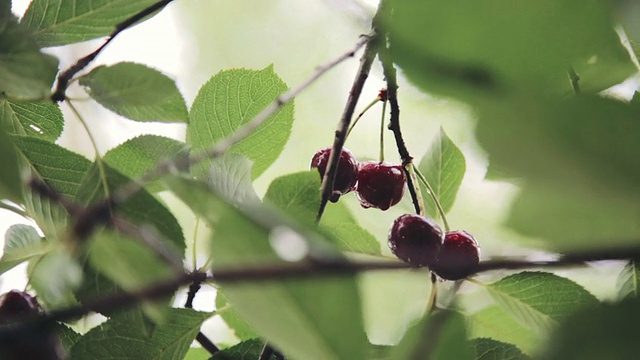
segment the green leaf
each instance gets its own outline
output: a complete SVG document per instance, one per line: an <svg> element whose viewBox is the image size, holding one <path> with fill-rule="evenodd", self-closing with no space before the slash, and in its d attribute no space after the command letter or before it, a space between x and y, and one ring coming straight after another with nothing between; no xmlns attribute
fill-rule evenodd
<svg viewBox="0 0 640 360"><path fill-rule="evenodd" d="M640 231L640 189L637 185L640 180L640 167L636 166L640 146L634 134L640 133L640 122L636 121L640 109L614 100L584 95L563 100L542 100L534 98L519 98L510 105L488 105L481 107L478 138L490 155L491 171L504 177L519 179L524 187L515 202L507 224L525 235L541 238L544 248L560 252L637 244L637 235Z"/></svg>
<svg viewBox="0 0 640 360"><path fill-rule="evenodd" d="M79 83L86 88L91 97L106 108L116 113L132 120L146 122L187 122L187 109L184 101L174 81L160 72L141 64L123 62L110 66L99 66L79 79Z"/></svg>
<svg viewBox="0 0 640 360"><path fill-rule="evenodd" d="M246 340L259 337L255 330L240 316L231 303L227 299L222 290L218 289L216 296L216 314L220 316L230 328L234 330L235 336L242 340Z"/></svg>
<svg viewBox="0 0 640 360"><path fill-rule="evenodd" d="M578 309L598 305L598 301L594 296L579 285L568 279L550 273L538 272L522 272L504 278L494 283L487 285L487 289L496 302L522 324L539 334L544 334Z"/></svg>
<svg viewBox="0 0 640 360"><path fill-rule="evenodd" d="M181 269L172 266L162 259L147 246L142 244L138 240L111 232L102 232L94 237L89 246L88 255L92 267L126 291L130 292L168 281L178 276L182 273ZM157 301L148 303L143 308L146 314L157 320L162 319L165 310L163 302Z"/></svg>
<svg viewBox="0 0 640 360"><path fill-rule="evenodd" d="M458 3L428 1L394 0L391 4L384 20L390 29L395 61L402 67L409 78L424 88L464 98L471 93L477 97L499 96L516 91L531 91L564 94L571 92L567 71L572 65L581 76L580 84L584 92L598 92L622 81L636 71L631 59L614 30L612 7L608 2L573 0L560 3L551 0L505 4L499 0L481 1L468 0Z"/></svg>
<svg viewBox="0 0 640 360"><path fill-rule="evenodd" d="M34 102L13 102L5 100L0 100L0 123L3 129L8 133L14 135L25 135L44 139L53 142L58 139L63 130L64 120L62 113L59 106L50 101Z"/></svg>
<svg viewBox="0 0 640 360"><path fill-rule="evenodd" d="M60 248L48 253L36 261L30 262L28 272L30 274L29 281L31 286L36 290L39 303L47 310L72 306L77 304L73 291L79 287L83 277L81 268L77 261L64 249Z"/></svg>
<svg viewBox="0 0 640 360"><path fill-rule="evenodd" d="M20 224L16 224L11 226L5 234L3 254L0 260L0 275L25 261L29 260L36 257L42 256L52 249L52 247L38 233L32 226Z"/></svg>
<svg viewBox="0 0 640 360"><path fill-rule="evenodd" d="M233 154L229 153L211 160L208 172L204 178L209 186L216 192L236 204L256 203L260 200L253 187L251 173L252 175L252 167L253 163L243 155Z"/></svg>
<svg viewBox="0 0 640 360"><path fill-rule="evenodd" d="M298 220L311 224L314 220L321 201L320 187L321 183L317 171L313 170L283 176L276 179L271 183L265 195L265 201L269 201L288 214ZM342 249L348 251L376 255L380 254L380 245L374 236L359 225L344 203L338 202L327 206L319 227L321 231L330 235L328 239L332 241Z"/></svg>
<svg viewBox="0 0 640 360"><path fill-rule="evenodd" d="M21 23L19 24L15 16L9 14L9 19L0 31L0 98L5 97L17 100L33 100L46 98L49 94L58 70L58 60L53 56L41 53L39 47L33 40L30 33Z"/></svg>
<svg viewBox="0 0 640 360"><path fill-rule="evenodd" d="M0 172L0 199L9 199L17 203L22 203L22 182L20 176L21 172L20 172L16 148L10 137L5 134L3 130L0 130L0 168L2 168L2 172Z"/></svg>
<svg viewBox="0 0 640 360"><path fill-rule="evenodd" d="M589 309L577 313L569 318L553 333L548 336L549 341L538 358L546 360L565 359L597 360L604 359L635 359L640 351L640 344L637 340L637 335L640 331L640 303L635 299L630 299L615 305L603 305L595 309Z"/></svg>
<svg viewBox="0 0 640 360"><path fill-rule="evenodd" d="M638 269L636 261L629 261L625 266L621 272L618 278L617 284L618 294L619 299L634 298L638 297L639 282L640 276L640 269Z"/></svg>
<svg viewBox="0 0 640 360"><path fill-rule="evenodd" d="M141 0L137 1L121 0L101 0L88 2L80 0L33 0L23 17L22 23L32 30L37 41L42 47L56 46L85 41L110 34L118 24L138 13L158 1L154 0Z"/></svg>
<svg viewBox="0 0 640 360"><path fill-rule="evenodd" d="M259 359L260 355L265 343L263 340L257 339L249 339L251 340L244 341L232 347L223 350L214 354L211 358L211 360L252 360ZM266 360L277 359L273 355Z"/></svg>
<svg viewBox="0 0 640 360"><path fill-rule="evenodd" d="M468 317L470 336L472 338L490 338L515 345L530 355L534 350L536 345L540 339L536 334L516 321L504 308L494 305L492 305Z"/></svg>
<svg viewBox="0 0 640 360"><path fill-rule="evenodd" d="M408 330L404 337L392 353L391 359L436 359L440 360L455 359L474 359L474 353L467 339L465 325L463 317L459 314L448 310L444 310L435 312L429 316L425 316L422 320Z"/></svg>
<svg viewBox="0 0 640 360"><path fill-rule="evenodd" d="M278 96L287 90L287 86L270 67L258 71L243 69L225 70L212 77L200 90L192 105L189 115L189 123L187 129L187 143L192 146L193 151L203 150L234 133L270 104ZM248 136L230 149L231 152L244 155L254 162L252 177L256 178L261 174L278 158L290 135L293 119L294 108L293 103L289 103L272 116Z"/></svg>
<svg viewBox="0 0 640 360"><path fill-rule="evenodd" d="M365 356L366 337L363 328L359 297L354 276L341 276L336 278L328 277L299 280L266 281L235 283L220 282L225 295L241 317L248 322L255 331L270 341L279 349L295 358L316 359L338 358L361 359ZM264 266L283 265L282 260L271 247L271 240L275 240L276 233L296 234L296 240L306 241L311 253L337 261L342 257L315 234L282 218L276 210L264 205L252 204L239 210L230 206L215 195L205 185L186 178L173 177L165 179L173 192L199 214L203 215L215 229L212 241L213 272L224 269L241 269L250 266ZM270 241L270 233L274 231L274 236Z"/></svg>
<svg viewBox="0 0 640 360"><path fill-rule="evenodd" d="M487 338L479 338L471 340L471 345L475 348L476 360L528 360L530 358L514 345L502 342Z"/></svg>
<svg viewBox="0 0 640 360"><path fill-rule="evenodd" d="M211 354L206 350L204 348L198 347L190 347L186 355L185 356L184 360L208 360L211 358Z"/></svg>
<svg viewBox="0 0 640 360"><path fill-rule="evenodd" d="M103 156L103 160L112 168L127 177L133 179L138 179L147 172L156 167L159 162L187 154L187 149L186 144L169 138L155 135L142 135L129 140L111 149ZM155 192L163 190L162 184L158 181L155 181L145 187L148 192Z"/></svg>
<svg viewBox="0 0 640 360"><path fill-rule="evenodd" d="M45 182L53 189L70 200L74 198L86 173L91 166L91 162L82 156L45 140L31 137L16 137L12 139L28 164L32 174ZM61 237L65 233L68 220L68 215L64 209L54 202L30 191L25 191L25 208L30 217L34 219L47 238L52 241Z"/></svg>
<svg viewBox="0 0 640 360"><path fill-rule="evenodd" d="M65 325L58 322L54 327L55 332L58 336L63 347L66 353L68 354L73 345L83 336Z"/></svg>
<svg viewBox="0 0 640 360"><path fill-rule="evenodd" d="M125 203L117 208L116 213L133 223L151 225L156 229L147 231L157 231L162 239L167 251L175 253L181 259L185 248L184 236L180 226L173 214L159 201L146 191L142 190L135 194ZM105 190L105 181L109 192L133 181L103 163L104 173L104 179L99 165L94 163L85 177L76 197L76 201L82 204L90 204L104 198Z"/></svg>
<svg viewBox="0 0 640 360"><path fill-rule="evenodd" d="M211 314L187 309L171 309L166 322L159 324L150 337L127 324L110 320L91 330L80 339L71 349L70 359L93 359L97 360L106 359L136 360L143 359L174 360L182 360L186 355L190 345L195 338L200 329L201 325Z"/></svg>
<svg viewBox="0 0 640 360"><path fill-rule="evenodd" d="M432 143L430 148L425 154L420 162L418 168L425 177L434 191L445 213L451 209L454 203L459 188L465 173L466 165L464 155L441 128L439 133ZM426 187L421 184L421 188L425 198L425 210L429 216L435 219L439 219L439 212L434 202L428 194Z"/></svg>

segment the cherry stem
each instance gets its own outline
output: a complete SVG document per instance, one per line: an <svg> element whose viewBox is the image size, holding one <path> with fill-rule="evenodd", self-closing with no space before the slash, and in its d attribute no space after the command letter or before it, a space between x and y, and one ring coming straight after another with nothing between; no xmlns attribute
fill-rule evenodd
<svg viewBox="0 0 640 360"><path fill-rule="evenodd" d="M446 233L450 231L450 227L446 217L445 212L437 196L428 181L420 171L417 167L415 167L412 162L410 165L414 170L416 174L420 180L426 188L428 192L435 204L442 219Z"/></svg>
<svg viewBox="0 0 640 360"><path fill-rule="evenodd" d="M352 131L355 126L363 115L372 107L379 101L382 101L378 98L374 100L365 107L358 115L349 128L345 137L345 141L346 140Z"/></svg>
<svg viewBox="0 0 640 360"><path fill-rule="evenodd" d="M384 161L384 131L385 133L384 125L385 115L387 102L383 100L383 107L381 116L380 129L380 150L379 159L381 163Z"/></svg>
<svg viewBox="0 0 640 360"><path fill-rule="evenodd" d="M425 215L425 210L424 199L422 193L418 184L418 180L415 171L415 167L411 161L410 163L405 166L406 171L409 175L410 181L408 181L408 186L411 186L413 188L413 192L417 200L417 213L420 215Z"/></svg>
<svg viewBox="0 0 640 360"><path fill-rule="evenodd" d="M437 279L435 274L431 272L431 281L432 287L431 285L430 295L427 304L426 311L426 315L429 315L436 307L438 289L437 284Z"/></svg>

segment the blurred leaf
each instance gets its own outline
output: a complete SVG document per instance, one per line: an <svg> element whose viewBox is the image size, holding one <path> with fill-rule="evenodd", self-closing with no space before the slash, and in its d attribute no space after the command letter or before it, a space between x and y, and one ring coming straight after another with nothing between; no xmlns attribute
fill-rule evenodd
<svg viewBox="0 0 640 360"><path fill-rule="evenodd" d="M236 311L231 303L229 302L224 294L223 290L219 289L216 294L216 314L220 316L224 321L234 332L235 336L242 340L246 340L259 337L259 335Z"/></svg>
<svg viewBox="0 0 640 360"><path fill-rule="evenodd" d="M208 360L211 358L211 354L208 351L201 347L190 347L186 355L185 356L184 360Z"/></svg>
<svg viewBox="0 0 640 360"><path fill-rule="evenodd" d="M89 73L79 78L79 84L85 87L92 98L108 109L131 120L146 122L187 122L187 109L183 98L173 80L156 70L141 64L121 62L110 66L100 66L95 68Z"/></svg>
<svg viewBox="0 0 640 360"><path fill-rule="evenodd" d="M107 359L134 360L147 359L170 360L183 360L190 346L200 329L201 325L211 314L187 309L171 309L166 322L159 325L154 331L151 338L126 323L121 323L110 320L89 331L71 348L70 359L92 359L96 360Z"/></svg>
<svg viewBox="0 0 640 360"><path fill-rule="evenodd" d="M75 259L72 258L70 254L61 248L59 248L48 253L35 261L30 261L28 272L30 285L36 290L39 303L47 310L77 305L77 302L73 292L80 284L82 280L82 269Z"/></svg>
<svg viewBox="0 0 640 360"><path fill-rule="evenodd" d="M138 179L147 172L156 167L160 161L174 158L178 156L187 154L187 145L179 141L164 137L155 135L141 135L125 142L110 150L103 156L103 160L112 168L130 179ZM157 192L163 190L163 187L159 181L154 181L144 188L150 192Z"/></svg>
<svg viewBox="0 0 640 360"><path fill-rule="evenodd" d="M345 275L337 277L326 277L302 280L281 280L231 283L219 282L225 295L241 317L249 323L258 334L265 337L279 349L293 357L309 359L343 358L362 359L365 355L366 336L363 328L359 297L354 277ZM339 261L341 255L314 234L281 217L275 209L264 205L256 204L238 209L228 205L203 184L186 178L174 177L165 179L171 190L197 213L203 215L213 226L212 252L214 273L220 269L241 269L250 266L264 266L283 265L282 261L271 247L269 233L275 229L304 237L310 252L329 261Z"/></svg>
<svg viewBox="0 0 640 360"><path fill-rule="evenodd" d="M58 60L53 56L41 53L39 48L32 38L28 30L12 14L0 30L0 98L7 97L17 100L27 100L44 99L49 94L58 70Z"/></svg>
<svg viewBox="0 0 640 360"><path fill-rule="evenodd" d="M287 86L270 67L260 70L235 69L222 71L210 79L200 90L192 105L189 115L189 123L187 129L187 142L195 152L205 149L236 132L237 129L248 122L282 93L287 90ZM248 136L230 149L231 152L245 155L254 162L252 177L256 178L261 174L278 158L290 135L293 120L294 104L289 102Z"/></svg>
<svg viewBox="0 0 640 360"><path fill-rule="evenodd" d="M208 170L207 174L204 178L210 187L217 193L223 195L235 204L254 203L261 201L254 190L251 176L253 163L243 155L229 153L222 156L215 158L210 161L211 166Z"/></svg>
<svg viewBox="0 0 640 360"><path fill-rule="evenodd" d="M174 251L181 259L184 254L185 245L184 236L181 228L175 217L164 205L145 190L141 190L117 208L116 213L131 222L149 227L145 231L158 231L160 236L164 240L162 244L166 246L168 251ZM76 200L82 204L90 204L103 199L106 191L104 187L105 180L110 192L132 181L107 165L103 164L105 179L102 178L100 167L95 162L84 178L81 186L77 193Z"/></svg>
<svg viewBox="0 0 640 360"><path fill-rule="evenodd" d="M34 102L13 102L5 100L0 100L0 123L6 132L13 135L25 135L39 138L54 142L62 133L64 125L64 119L59 106L50 101Z"/></svg>
<svg viewBox="0 0 640 360"><path fill-rule="evenodd" d="M525 235L542 238L544 247L555 251L582 250L591 248L637 244L637 235L640 231L640 170L637 159L640 147L635 135L640 132L640 122L636 121L640 110L618 101L584 95L561 101L520 98L509 104L481 106L477 137L490 155L491 165L490 171L505 177L523 179L523 190L515 202L507 224Z"/></svg>
<svg viewBox="0 0 640 360"><path fill-rule="evenodd" d="M526 353L530 354L534 351L536 343L541 339L536 334L519 323L503 308L499 306L492 305L468 317L470 336L472 338L491 338L503 342L516 345Z"/></svg>
<svg viewBox="0 0 640 360"><path fill-rule="evenodd" d="M501 306L522 324L539 334L544 334L572 313L582 308L596 306L599 302L594 296L579 285L568 279L550 273L538 272L522 272L504 278L494 283L487 285L487 289L496 302Z"/></svg>
<svg viewBox="0 0 640 360"><path fill-rule="evenodd" d="M617 284L618 294L619 299L633 298L637 298L638 294L640 274L640 270L637 265L636 261L631 260L627 263L621 272L618 278Z"/></svg>
<svg viewBox="0 0 640 360"><path fill-rule="evenodd" d="M129 292L134 291L173 279L182 273L181 269L177 269L163 260L147 246L141 244L139 240L111 232L105 231L95 236L89 246L88 257L91 264L99 273L104 275L124 290ZM146 303L144 307L145 313L155 320L162 319L166 304L160 301Z"/></svg>
<svg viewBox="0 0 640 360"><path fill-rule="evenodd" d="M640 349L640 343L637 339L637 335L640 331L640 303L634 298L615 305L604 304L594 309L589 309L576 313L565 321L556 331L549 335L547 346L543 347L543 354L537 358L546 360L557 359L564 359L598 360L605 359L628 360L637 359Z"/></svg>
<svg viewBox="0 0 640 360"><path fill-rule="evenodd" d="M320 188L321 184L320 179L316 170L303 172L282 176L272 181L265 195L265 201L269 201L294 218L311 225L315 219L321 200ZM376 255L380 254L380 245L375 237L359 225L344 203L339 202L327 206L319 227L321 231L331 235L328 239L332 241L343 250L348 251Z"/></svg>
<svg viewBox="0 0 640 360"><path fill-rule="evenodd" d="M465 173L466 165L464 155L441 128L439 133L420 162L418 168L425 177L434 191L445 213L451 209L454 203L459 188ZM435 204L428 194L426 187L420 183L420 185L425 198L425 210L428 215L435 219L439 219L439 213Z"/></svg>
<svg viewBox="0 0 640 360"><path fill-rule="evenodd" d="M426 316L419 322L408 330L403 339L394 350L391 355L391 359L432 359L443 360L454 359L459 360L470 359L474 359L474 353L467 339L465 325L463 317L459 314L448 310L434 312L430 316Z"/></svg>
<svg viewBox="0 0 640 360"><path fill-rule="evenodd" d="M471 346L475 348L476 360L528 360L530 358L514 345L487 338L480 338L471 340Z"/></svg>
<svg viewBox="0 0 640 360"><path fill-rule="evenodd" d="M2 32L10 19L12 18L11 5L11 1L7 1L0 3L0 32Z"/></svg>
<svg viewBox="0 0 640 360"><path fill-rule="evenodd" d="M0 275L16 266L35 257L42 256L51 250L52 246L48 244L46 240L39 235L35 228L29 225L15 224L10 227L5 234L4 241L4 246L2 258L0 258Z"/></svg>
<svg viewBox="0 0 640 360"><path fill-rule="evenodd" d="M211 358L211 360L251 360L260 359L260 355L265 343L264 340L256 339L249 339L251 340L244 341L232 347L223 350L214 354ZM277 359L273 355L266 360Z"/></svg>
<svg viewBox="0 0 640 360"><path fill-rule="evenodd" d="M580 84L584 92L598 92L622 81L635 71L635 67L613 28L612 6L607 2L574 0L559 2L553 0L506 4L498 0L477 2L472 0L455 3L436 1L395 0L389 6L394 10L387 12L386 24L391 30L391 40L395 59L410 79L428 90L434 90L456 96L466 96L465 91L474 91L476 96L502 95L520 90L550 92L564 95L571 91L567 71L572 65L581 76Z"/></svg>
<svg viewBox="0 0 640 360"><path fill-rule="evenodd" d="M137 1L121 0L102 0L89 2L81 0L33 0L23 17L22 23L32 30L36 39L40 45L44 47L64 45L72 43L80 42L107 35L114 31L117 24L125 20L151 5L157 2L157 0L141 0Z"/></svg>
<svg viewBox="0 0 640 360"><path fill-rule="evenodd" d="M3 130L0 129L0 168L3 170L0 173L0 199L8 199L18 203L22 203L22 187L21 174L19 166L16 149L10 137L5 134Z"/></svg>

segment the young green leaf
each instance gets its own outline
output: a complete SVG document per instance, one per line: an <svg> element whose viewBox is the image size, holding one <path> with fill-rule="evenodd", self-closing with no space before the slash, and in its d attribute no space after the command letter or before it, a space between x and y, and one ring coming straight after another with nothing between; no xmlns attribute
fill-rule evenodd
<svg viewBox="0 0 640 360"><path fill-rule="evenodd" d="M0 130L0 168L2 168L2 172L0 172L0 198L5 198L18 203L22 203L22 185L18 160L18 155L14 144L9 136L2 130Z"/></svg>
<svg viewBox="0 0 640 360"><path fill-rule="evenodd" d="M598 305L598 301L594 296L579 285L568 279L550 273L538 272L522 272L504 278L494 283L487 285L487 289L496 302L521 323L539 334L545 334L577 309Z"/></svg>
<svg viewBox="0 0 640 360"><path fill-rule="evenodd" d="M174 81L160 72L141 64L121 62L110 66L99 66L79 79L79 83L86 88L91 97L106 108L120 115L132 120L146 122L187 122L187 109L184 101Z"/></svg>
<svg viewBox="0 0 640 360"><path fill-rule="evenodd" d="M177 140L155 135L141 135L125 142L110 150L103 156L103 160L112 168L128 178L134 179L138 179L148 171L156 167L159 161L171 159L187 154L187 145ZM145 189L150 192L157 192L162 190L163 186L159 181L155 181L146 186Z"/></svg>
<svg viewBox="0 0 640 360"><path fill-rule="evenodd" d="M209 360L254 360L259 358L265 343L264 340L258 339L251 339L242 342L232 347L223 350L213 355ZM277 359L274 355L265 360Z"/></svg>
<svg viewBox="0 0 640 360"><path fill-rule="evenodd" d="M183 360L210 360L211 356L211 354L205 349L201 347L190 347L185 356Z"/></svg>
<svg viewBox="0 0 640 360"><path fill-rule="evenodd" d="M217 193L231 201L238 204L255 203L259 202L260 200L253 187L252 178L252 167L253 163L243 155L229 153L216 158L212 159L207 174L203 177L208 185Z"/></svg>
<svg viewBox="0 0 640 360"><path fill-rule="evenodd" d="M476 360L530 360L529 356L525 355L522 351L515 346L511 344L498 341L488 338L479 338L471 340L471 345L475 350Z"/></svg>
<svg viewBox="0 0 640 360"><path fill-rule="evenodd" d="M282 176L276 179L271 183L265 195L265 201L269 201L288 214L298 220L311 224L315 218L321 199L320 189L321 185L320 179L316 170ZM380 245L376 238L366 230L358 225L357 221L343 203L339 202L328 206L318 229L330 235L329 240L334 241L342 250L375 255L380 255Z"/></svg>
<svg viewBox="0 0 640 360"><path fill-rule="evenodd" d="M554 332L548 336L548 342L542 349L539 359L548 360L578 359L585 360L616 359L635 359L640 352L640 342L638 342L637 335L640 331L640 304L637 299L627 299L621 303L611 305L605 304L593 309L587 309L576 313L570 317Z"/></svg>
<svg viewBox="0 0 640 360"><path fill-rule="evenodd" d="M5 234L5 239L3 253L0 259L0 275L25 261L29 260L36 257L42 256L51 250L52 246L43 238L39 234L32 226L20 224L16 224L11 226Z"/></svg>
<svg viewBox="0 0 640 360"><path fill-rule="evenodd" d="M80 42L107 35L114 31L116 25L157 2L157 0L141 0L137 1L121 0L105 0L89 2L81 0L33 0L23 17L22 23L34 32L34 36L38 43L43 47L57 46Z"/></svg>
<svg viewBox="0 0 640 360"><path fill-rule="evenodd" d="M260 337L255 330L241 317L226 297L223 290L218 289L216 296L216 314L220 316L230 328L234 330L235 336L242 340L246 340Z"/></svg>
<svg viewBox="0 0 640 360"><path fill-rule="evenodd" d="M199 331L202 324L211 314L187 309L170 309L166 321L158 325L150 337L127 324L110 320L91 330L75 343L70 352L70 359L84 359L105 360L110 359L133 360L147 359L170 360L183 360L190 346Z"/></svg>
<svg viewBox="0 0 640 360"><path fill-rule="evenodd" d="M82 270L76 259L73 259L70 254L60 247L44 255L43 257L29 263L28 273L30 274L29 281L30 285L36 290L39 303L47 310L77 305L77 301L74 295L74 290L78 288L83 278Z"/></svg>
<svg viewBox="0 0 640 360"><path fill-rule="evenodd" d="M439 360L456 359L474 359L474 353L467 339L465 325L463 317L459 314L448 310L443 310L424 317L422 320L408 330L404 337L391 354L391 359L435 359Z"/></svg>
<svg viewBox="0 0 640 360"><path fill-rule="evenodd" d="M470 338L491 338L506 343L513 344L529 355L534 351L536 344L540 341L540 337L530 330L519 323L503 308L499 306L492 305L468 317Z"/></svg>
<svg viewBox="0 0 640 360"><path fill-rule="evenodd" d="M40 48L36 45L27 29L13 15L9 15L9 19L0 31L0 76L0 97L6 97L16 100L38 100L46 98L49 93L58 70L58 60L54 57L40 52Z"/></svg>
<svg viewBox="0 0 640 360"><path fill-rule="evenodd" d="M465 173L466 165L464 156L459 149L441 128L439 133L432 143L430 148L425 154L419 164L418 168L428 181L439 200L442 207L445 213L451 209L454 203L459 188ZM434 202L427 194L427 190L425 186L420 183L425 200L425 211L431 218L439 219L439 213Z"/></svg>
<svg viewBox="0 0 640 360"><path fill-rule="evenodd" d="M54 142L62 133L64 124L64 120L60 107L50 101L34 102L15 102L4 100L0 100L0 123L2 127L8 134L32 136Z"/></svg>
<svg viewBox="0 0 640 360"><path fill-rule="evenodd" d="M617 284L618 294L619 299L634 298L638 297L639 287L640 283L640 268L639 270L637 262L632 260L627 263L620 274L618 278Z"/></svg>
<svg viewBox="0 0 640 360"><path fill-rule="evenodd" d="M187 129L187 143L192 146L193 151L205 149L234 133L270 104L278 96L287 90L287 86L270 67L260 70L234 69L220 72L203 85L194 101L189 114L189 123ZM293 103L289 103L268 119L249 136L231 148L231 152L245 155L254 162L252 177L256 178L262 173L277 159L288 139L291 131L294 109Z"/></svg>

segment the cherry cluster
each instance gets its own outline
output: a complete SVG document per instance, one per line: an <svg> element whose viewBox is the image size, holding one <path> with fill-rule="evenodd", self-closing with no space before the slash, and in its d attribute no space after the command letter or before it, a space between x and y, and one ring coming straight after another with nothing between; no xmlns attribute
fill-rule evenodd
<svg viewBox="0 0 640 360"><path fill-rule="evenodd" d="M344 194L355 191L362 207L367 208L377 208L384 211L396 204L402 199L406 181L406 177L401 165L377 161L358 162L353 154L347 149L343 148L340 156L332 194L329 200L335 202ZM311 168L317 168L322 179L326 171L331 151L331 148L324 148L315 153L311 162Z"/></svg>
<svg viewBox="0 0 640 360"><path fill-rule="evenodd" d="M479 262L480 252L479 246L474 237L465 231L452 231L444 233L434 221L421 215L406 214L397 218L393 224L388 237L389 246L394 254L401 260L418 267L426 266L440 277L447 280L458 280L471 275ZM406 178L402 166L378 161L358 162L353 154L347 149L342 149L337 169L333 192L328 200L335 202L344 194L355 191L362 207L386 210L400 201L404 193ZM317 168L322 179L325 173L332 148L323 148L312 157L311 168Z"/></svg>

